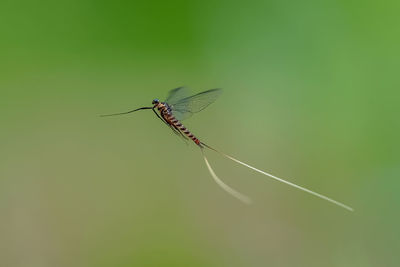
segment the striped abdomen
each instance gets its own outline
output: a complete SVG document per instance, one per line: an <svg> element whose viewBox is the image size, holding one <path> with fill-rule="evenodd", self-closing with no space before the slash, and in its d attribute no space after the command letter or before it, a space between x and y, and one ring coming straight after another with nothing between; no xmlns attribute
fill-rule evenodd
<svg viewBox="0 0 400 267"><path fill-rule="evenodd" d="M159 105L158 109L163 117L169 124L174 125L176 129L177 129L183 133L188 137L193 140L196 144L196 145L201 146L200 144L200 140L193 134L178 120L172 115L170 110L169 110L168 106L161 104L163 105Z"/></svg>
<svg viewBox="0 0 400 267"><path fill-rule="evenodd" d="M192 140L198 145L201 146L200 141L200 140L193 135L183 124L172 115L170 110L168 106L162 103L160 103L157 107L163 117L166 121L184 134Z"/></svg>
<svg viewBox="0 0 400 267"><path fill-rule="evenodd" d="M169 114L168 121L175 126L183 133L196 143L198 145L200 145L200 140L193 135L183 124L172 115L170 115Z"/></svg>

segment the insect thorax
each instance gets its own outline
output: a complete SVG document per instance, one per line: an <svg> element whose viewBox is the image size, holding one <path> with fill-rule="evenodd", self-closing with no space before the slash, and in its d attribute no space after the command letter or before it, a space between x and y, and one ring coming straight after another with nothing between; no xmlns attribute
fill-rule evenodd
<svg viewBox="0 0 400 267"><path fill-rule="evenodd" d="M157 107L160 112L166 113L170 114L171 113L171 109L169 105L168 104L164 102L160 102Z"/></svg>

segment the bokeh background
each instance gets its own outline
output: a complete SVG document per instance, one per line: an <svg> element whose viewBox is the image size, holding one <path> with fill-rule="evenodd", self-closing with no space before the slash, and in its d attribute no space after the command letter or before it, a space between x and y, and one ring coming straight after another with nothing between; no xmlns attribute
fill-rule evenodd
<svg viewBox="0 0 400 267"><path fill-rule="evenodd" d="M6 1L0 4L0 266L381 266L399 266L400 236L399 224L400 182L399 149L399 1L393 1L194 1ZM127 116L100 118L99 114L118 112L149 105L154 97L164 99L169 90L182 85L190 87L194 93L211 88L224 88L224 93L213 105L184 123L205 142L253 165L355 207L354 214L238 165L210 151L207 155L216 172L227 184L252 197L254 205L246 206L222 191L210 177L198 148L194 145L185 145L148 110Z"/></svg>

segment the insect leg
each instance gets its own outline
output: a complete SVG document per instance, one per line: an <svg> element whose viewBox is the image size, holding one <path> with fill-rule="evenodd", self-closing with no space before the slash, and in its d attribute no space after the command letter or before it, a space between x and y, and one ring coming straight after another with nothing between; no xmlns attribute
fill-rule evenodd
<svg viewBox="0 0 400 267"><path fill-rule="evenodd" d="M182 137L183 141L187 144L186 140L188 139L179 131L172 126L161 116L153 109L152 109L153 111L159 119L167 125L177 136Z"/></svg>
<svg viewBox="0 0 400 267"><path fill-rule="evenodd" d="M169 124L156 112L154 108L152 109L155 114L161 121L169 126Z"/></svg>
<svg viewBox="0 0 400 267"><path fill-rule="evenodd" d="M159 116L156 112L157 111L153 110L160 119L164 121L164 123L166 123L173 131L177 133L186 140L189 140L188 137L183 134L178 128L178 127L173 124L169 123L168 122L163 116L164 115Z"/></svg>
<svg viewBox="0 0 400 267"><path fill-rule="evenodd" d="M187 140L189 140L189 138L181 132L181 131L178 127L173 124L172 123L172 127L174 127L177 132L179 132L180 135Z"/></svg>

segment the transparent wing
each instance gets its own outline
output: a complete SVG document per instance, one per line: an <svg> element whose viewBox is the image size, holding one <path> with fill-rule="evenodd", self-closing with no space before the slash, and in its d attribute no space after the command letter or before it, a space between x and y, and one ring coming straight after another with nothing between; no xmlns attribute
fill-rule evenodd
<svg viewBox="0 0 400 267"><path fill-rule="evenodd" d="M169 93L165 101L166 103L171 104L171 105L176 103L180 100L185 98L189 96L189 95L188 91L186 87L179 87L169 91Z"/></svg>
<svg viewBox="0 0 400 267"><path fill-rule="evenodd" d="M166 102L171 108L173 115L179 120L183 120L204 109L216 100L218 96L222 93L222 89L212 89L197 94L192 96L186 97L179 100L174 103Z"/></svg>

